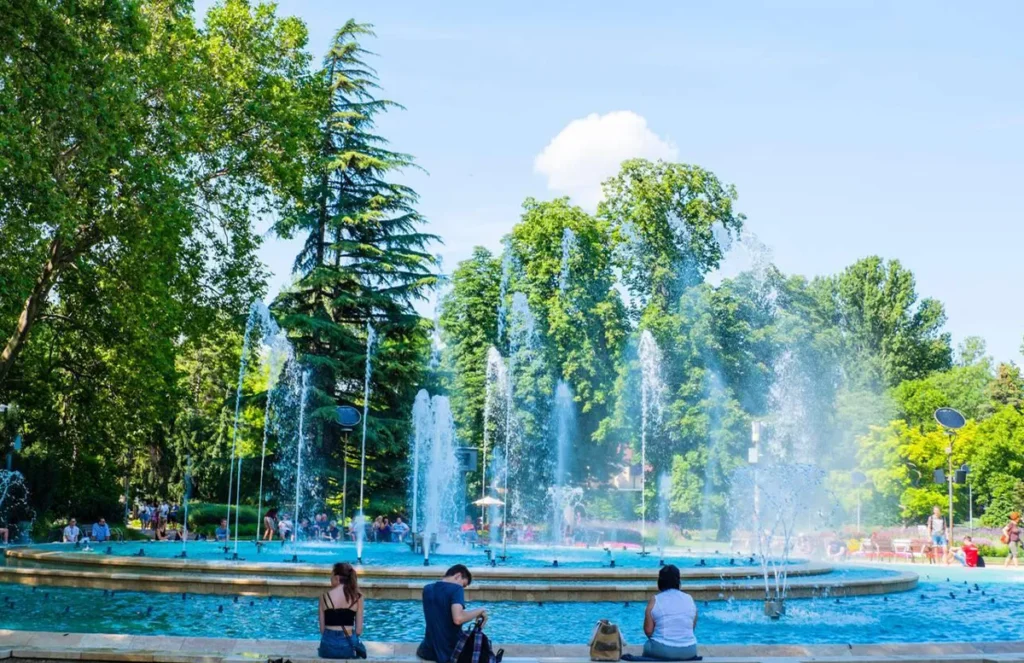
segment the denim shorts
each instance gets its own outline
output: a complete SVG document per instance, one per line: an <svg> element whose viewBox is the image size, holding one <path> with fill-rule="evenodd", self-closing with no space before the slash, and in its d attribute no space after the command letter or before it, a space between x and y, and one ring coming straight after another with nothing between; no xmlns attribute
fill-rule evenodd
<svg viewBox="0 0 1024 663"><path fill-rule="evenodd" d="M353 649L353 645L359 642L359 637L355 634L347 635L342 631L329 629L325 629L322 635L318 651L320 658L337 659L356 659L357 657Z"/></svg>
<svg viewBox="0 0 1024 663"><path fill-rule="evenodd" d="M936 546L946 546L946 537L942 534L932 534L932 544Z"/></svg>

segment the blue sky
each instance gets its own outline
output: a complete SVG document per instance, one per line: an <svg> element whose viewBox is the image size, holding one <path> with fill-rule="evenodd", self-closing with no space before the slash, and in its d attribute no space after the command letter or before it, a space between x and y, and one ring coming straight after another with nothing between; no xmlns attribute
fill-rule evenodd
<svg viewBox="0 0 1024 663"><path fill-rule="evenodd" d="M708 168L739 189L738 207L782 271L810 276L834 273L866 254L899 259L916 273L919 294L943 300L955 340L980 334L996 359L1019 361L1024 319L1019 286L1024 280L1022 205L1024 165L1024 41L1019 38L1024 5L1011 3L893 2L613 2L509 3L388 1L360 3L294 0L279 2L279 12L304 18L310 30L310 47L319 61L334 31L350 17L374 24L379 38L368 44L386 95L407 107L381 120L380 129L396 149L414 154L429 174L410 174L406 180L422 194L421 209L445 244L436 248L448 272L478 243L494 249L517 219L523 198L571 194L582 201L593 194L607 164L626 154L670 156ZM261 254L274 273L273 290L286 281L297 244L269 239ZM537 157L551 146L539 172Z"/></svg>

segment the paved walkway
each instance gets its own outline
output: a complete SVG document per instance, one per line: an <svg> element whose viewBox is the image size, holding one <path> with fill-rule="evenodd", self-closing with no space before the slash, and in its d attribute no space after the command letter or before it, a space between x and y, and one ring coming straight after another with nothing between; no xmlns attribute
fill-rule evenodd
<svg viewBox="0 0 1024 663"><path fill-rule="evenodd" d="M251 663L272 658L286 658L295 663L312 663L317 661L317 641L271 640L68 633L0 630L0 659L31 662L79 660L94 662L140 663ZM700 647L705 661L785 663L821 662L864 663L1024 663L1024 641L1017 642L961 643L931 643L793 646L781 645L723 645ZM589 660L586 647L577 645L511 645L506 647L506 660L510 663L582 663ZM366 642L372 663L416 663L414 643ZM628 651L639 653L639 647L628 647Z"/></svg>

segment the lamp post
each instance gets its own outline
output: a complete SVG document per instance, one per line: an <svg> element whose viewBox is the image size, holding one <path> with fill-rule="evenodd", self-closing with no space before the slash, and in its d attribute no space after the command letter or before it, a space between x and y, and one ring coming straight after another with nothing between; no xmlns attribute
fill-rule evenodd
<svg viewBox="0 0 1024 663"><path fill-rule="evenodd" d="M966 424L966 420L961 413L952 408L938 408L933 415L937 422L944 430L948 437L948 444L946 449L948 470L947 481L949 516L949 527L947 543L947 550L951 547L954 539L953 488L955 478L952 461L952 455L956 432Z"/></svg>

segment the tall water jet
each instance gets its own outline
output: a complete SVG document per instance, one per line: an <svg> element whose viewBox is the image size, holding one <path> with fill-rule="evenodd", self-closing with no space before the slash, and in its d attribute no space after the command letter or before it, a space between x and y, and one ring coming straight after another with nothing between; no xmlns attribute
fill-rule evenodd
<svg viewBox="0 0 1024 663"><path fill-rule="evenodd" d="M660 476L658 482L658 510L659 524L658 535L659 565L663 565L665 558L665 550L669 542L669 530L668 519L672 488L671 475L667 472L663 472Z"/></svg>
<svg viewBox="0 0 1024 663"><path fill-rule="evenodd" d="M180 555L181 558L185 558L187 554L188 528L188 515L192 478L192 462L191 455L186 455L186 467L183 479L183 493L182 504L184 517L182 523L182 549Z"/></svg>
<svg viewBox="0 0 1024 663"><path fill-rule="evenodd" d="M293 535L294 540L298 538L298 528L301 521L301 498L302 476L302 463L305 438L304 430L305 414L308 396L308 382L309 372L303 370L301 378L301 387L299 405L299 419L297 437L295 505L294 526L296 531Z"/></svg>
<svg viewBox="0 0 1024 663"><path fill-rule="evenodd" d="M573 439L575 435L575 411L572 391L564 381L559 381L555 393L553 412L555 459L554 482L551 492L551 521L552 525L551 540L553 544L561 543L564 537L566 528L566 506L572 507L569 499L570 457Z"/></svg>
<svg viewBox="0 0 1024 663"><path fill-rule="evenodd" d="M496 338L500 341L504 335L508 312L507 303L507 297L514 269L514 264L515 259L509 243L505 242L502 260L502 268L499 286L499 294L497 316L497 334Z"/></svg>
<svg viewBox="0 0 1024 663"><path fill-rule="evenodd" d="M425 564L429 563L430 543L435 540L440 544L448 530L457 531L460 509L461 482L455 454L456 442L454 421L448 398L444 396L435 396L431 399L432 419L432 429L430 439L430 450L426 478L424 546L424 554Z"/></svg>
<svg viewBox="0 0 1024 663"><path fill-rule="evenodd" d="M365 518L363 514L364 506L366 442L372 370L372 352L377 335L368 320L366 328L366 354L364 378L364 393L360 473L359 523L356 535L357 549L357 558L361 564L365 530Z"/></svg>
<svg viewBox="0 0 1024 663"><path fill-rule="evenodd" d="M423 490L420 477L425 475L424 467L433 425L433 417L429 393L424 389L420 389L415 399L412 414L413 431L411 436L412 474L411 488L412 516L411 528L414 536L421 533L420 528L421 521L420 516L422 505L421 494Z"/></svg>
<svg viewBox="0 0 1024 663"><path fill-rule="evenodd" d="M456 455L457 444L454 421L448 398L444 395L431 398L426 390L421 390L417 395L413 410L413 457L412 480L414 532L421 535L425 565L428 565L432 543L441 544L449 531L457 531L460 514L464 512L463 480L460 476Z"/></svg>
<svg viewBox="0 0 1024 663"><path fill-rule="evenodd" d="M262 509L264 494L264 480L267 444L271 428L272 396L282 370L294 359L292 348L285 333L279 330L272 320L271 327L268 331L269 343L266 354L267 376L267 394L264 413L258 500L258 506L256 514L257 524L255 532L255 539L259 541L262 525Z"/></svg>
<svg viewBox="0 0 1024 663"><path fill-rule="evenodd" d="M646 503L646 447L651 425L661 422L663 407L664 385L661 376L662 353L649 330L644 330L641 335L638 351L641 373L641 526L642 552L646 553L646 518L647 514Z"/></svg>
<svg viewBox="0 0 1024 663"><path fill-rule="evenodd" d="M237 447L238 429L243 389L251 346L252 333L261 320L270 316L264 314L266 308L261 302L256 301L251 305L244 333L240 359L240 366L237 386L232 438L231 453L229 467L229 477L227 501L227 522L231 523L231 495L234 484L234 476ZM236 502L236 512L238 507Z"/></svg>
<svg viewBox="0 0 1024 663"><path fill-rule="evenodd" d="M500 412L496 412L503 402L502 396L506 388L506 376L504 363L499 351L492 346L488 349L485 388L485 397L483 431L483 449L481 491L481 498L485 498L487 490L487 473L488 453L491 441L491 429L496 425Z"/></svg>

